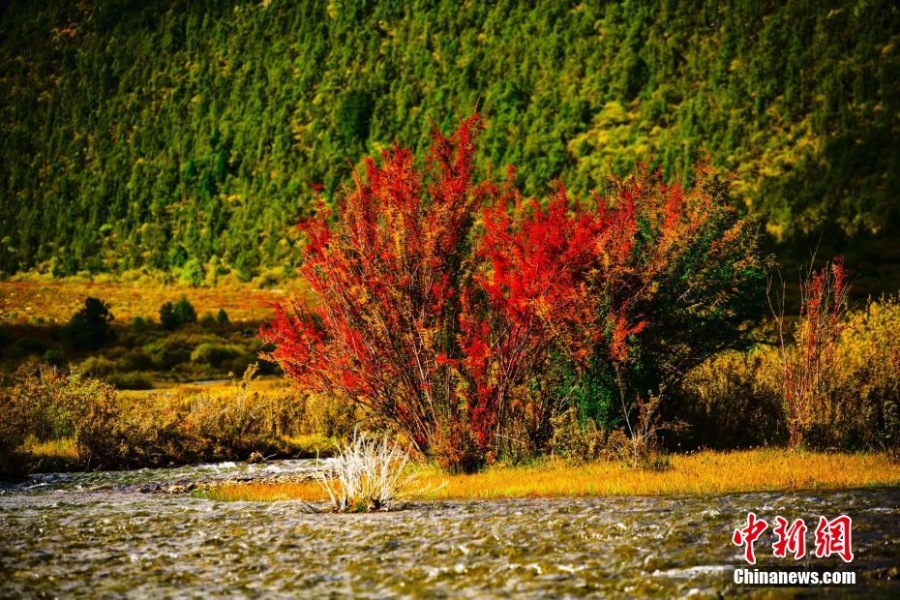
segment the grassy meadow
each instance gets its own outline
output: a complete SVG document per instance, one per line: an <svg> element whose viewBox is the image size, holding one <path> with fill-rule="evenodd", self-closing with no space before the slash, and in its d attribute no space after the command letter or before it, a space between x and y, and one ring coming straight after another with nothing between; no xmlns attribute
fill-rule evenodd
<svg viewBox="0 0 900 600"><path fill-rule="evenodd" d="M156 280L146 278L128 282L68 279L56 280L37 277L22 277L9 280L0 280L0 324L65 324L79 308L86 297L97 297L107 302L118 323L129 323L137 317L158 319L159 307L165 302L187 296L199 314L210 312L214 314L221 309L226 311L232 321L256 322L272 315L271 303L285 299L288 293L301 291L297 280L287 280L276 283L279 287L263 289L256 285L233 281L214 287L193 287L178 283L164 284Z"/></svg>
<svg viewBox="0 0 900 600"><path fill-rule="evenodd" d="M0 377L10 378L24 362L44 363L106 381L121 390L132 389L145 390L195 381L228 379L232 374L240 375L256 360L261 343L256 334L261 323L274 315L274 304L291 295L305 297L305 287L296 279L271 277L251 283L242 283L233 277L225 278L216 287L195 287L148 276L137 277L52 280L45 276L31 274L0 281ZM69 340L67 326L84 306L87 298L97 298L105 304L110 314L107 336L98 347L82 347ZM162 322L162 306L175 304L183 299L190 305L193 315L189 321L172 326ZM263 374L276 373L273 365L263 364Z"/></svg>

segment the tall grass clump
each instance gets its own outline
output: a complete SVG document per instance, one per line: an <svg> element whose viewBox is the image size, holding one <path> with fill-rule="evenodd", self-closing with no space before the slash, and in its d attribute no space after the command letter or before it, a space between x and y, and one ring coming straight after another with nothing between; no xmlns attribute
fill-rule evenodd
<svg viewBox="0 0 900 600"><path fill-rule="evenodd" d="M409 456L397 442L391 442L387 436L379 438L363 433L355 433L351 442L341 448L336 457L330 461L325 470L318 473L318 480L328 495L334 510L341 512L354 512L390 510L399 491L413 480L414 476L407 473L406 467L409 463Z"/></svg>

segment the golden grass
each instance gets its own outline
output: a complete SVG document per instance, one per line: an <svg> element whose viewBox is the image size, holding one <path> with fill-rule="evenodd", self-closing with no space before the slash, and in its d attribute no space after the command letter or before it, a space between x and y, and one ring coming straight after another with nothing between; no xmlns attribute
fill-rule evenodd
<svg viewBox="0 0 900 600"><path fill-rule="evenodd" d="M158 320L160 306L167 301L176 301L183 295L187 296L199 315L209 311L215 315L220 308L225 310L232 321L258 321L273 316L272 302L284 302L290 293L301 295L306 293L302 282L295 280L285 282L291 289L257 289L251 284L236 284L211 288L193 288L178 284L167 285L144 282L88 282L73 280L46 281L38 280L20 281L0 281L0 323L29 323L39 318L48 323L66 323L83 305L85 298L89 296L100 298L108 303L117 322L129 322L137 316Z"/></svg>
<svg viewBox="0 0 900 600"><path fill-rule="evenodd" d="M223 485L209 490L203 494L209 499L221 501L268 501L301 500L312 502L320 502L327 501L328 497L321 485L313 481L300 483L260 484L256 483Z"/></svg>
<svg viewBox="0 0 900 600"><path fill-rule="evenodd" d="M174 398L195 395L201 393L213 399L232 400L235 395L235 382L231 379L222 379L198 383L186 383L167 381L154 381L154 390L118 390L119 397L127 401L141 401L150 396L157 396L163 393ZM295 393L295 389L289 380L283 377L275 376L261 376L253 378L250 393L269 394L278 394ZM240 379L240 373L236 377Z"/></svg>
<svg viewBox="0 0 900 600"><path fill-rule="evenodd" d="M39 461L44 460L59 461L57 460L77 462L79 458L77 447L74 438L66 438L39 442L32 437L27 440L23 446L23 450Z"/></svg>
<svg viewBox="0 0 900 600"><path fill-rule="evenodd" d="M817 453L767 449L724 453L708 451L670 457L671 467L663 472L628 469L615 461L573 466L559 460L548 460L541 464L522 467L496 467L474 475L447 475L432 467L420 467L419 479L400 495L407 500L492 499L536 497L562 497L693 494L716 494L761 491L789 491L809 489L829 489L900 485L900 466L885 454ZM318 503L327 499L319 484L311 482L303 484L259 484L222 486L207 493L211 499L257 501L295 499Z"/></svg>

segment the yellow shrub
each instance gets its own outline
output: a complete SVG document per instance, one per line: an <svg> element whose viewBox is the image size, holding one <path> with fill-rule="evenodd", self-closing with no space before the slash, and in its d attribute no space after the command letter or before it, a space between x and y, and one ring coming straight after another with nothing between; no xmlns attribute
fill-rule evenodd
<svg viewBox="0 0 900 600"><path fill-rule="evenodd" d="M814 394L810 396L809 419L805 426L804 442L811 447L853 449L872 448L900 452L900 297L868 302L866 309L849 313L826 370L821 374ZM680 395L681 416L691 423L697 444L721 448L785 442L787 433L784 397L784 359L781 349L770 346L760 346L746 353L730 352L713 357L690 372L683 383ZM789 345L785 350L788 362L797 350Z"/></svg>
<svg viewBox="0 0 900 600"><path fill-rule="evenodd" d="M835 367L829 375L827 385L830 404L822 416L832 431L832 442L842 445L861 445L900 451L900 297L870 302L865 310L852 313L847 322L836 351Z"/></svg>

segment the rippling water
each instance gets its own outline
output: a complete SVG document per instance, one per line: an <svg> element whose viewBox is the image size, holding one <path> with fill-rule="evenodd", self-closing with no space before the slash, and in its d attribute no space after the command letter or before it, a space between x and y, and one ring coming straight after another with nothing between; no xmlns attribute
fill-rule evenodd
<svg viewBox="0 0 900 600"><path fill-rule="evenodd" d="M392 513L339 515L304 513L299 503L219 503L184 495L140 493L148 484L256 477L309 469L311 464L300 461L250 467L232 464L176 470L43 477L0 491L0 597L449 597L714 597L727 594L775 597L829 593L835 597L900 597L900 488L793 494L758 493L708 497L695 496L416 503ZM734 529L743 525L749 510L772 522L776 515L806 520L810 550L817 517L852 516L854 561L848 568L857 572L856 587L819 589L737 588L730 584L725 566L741 564L741 550L729 542ZM771 558L771 537L763 536L756 546L761 565L794 566L796 561ZM809 559L800 563L829 568L842 564L839 558Z"/></svg>

